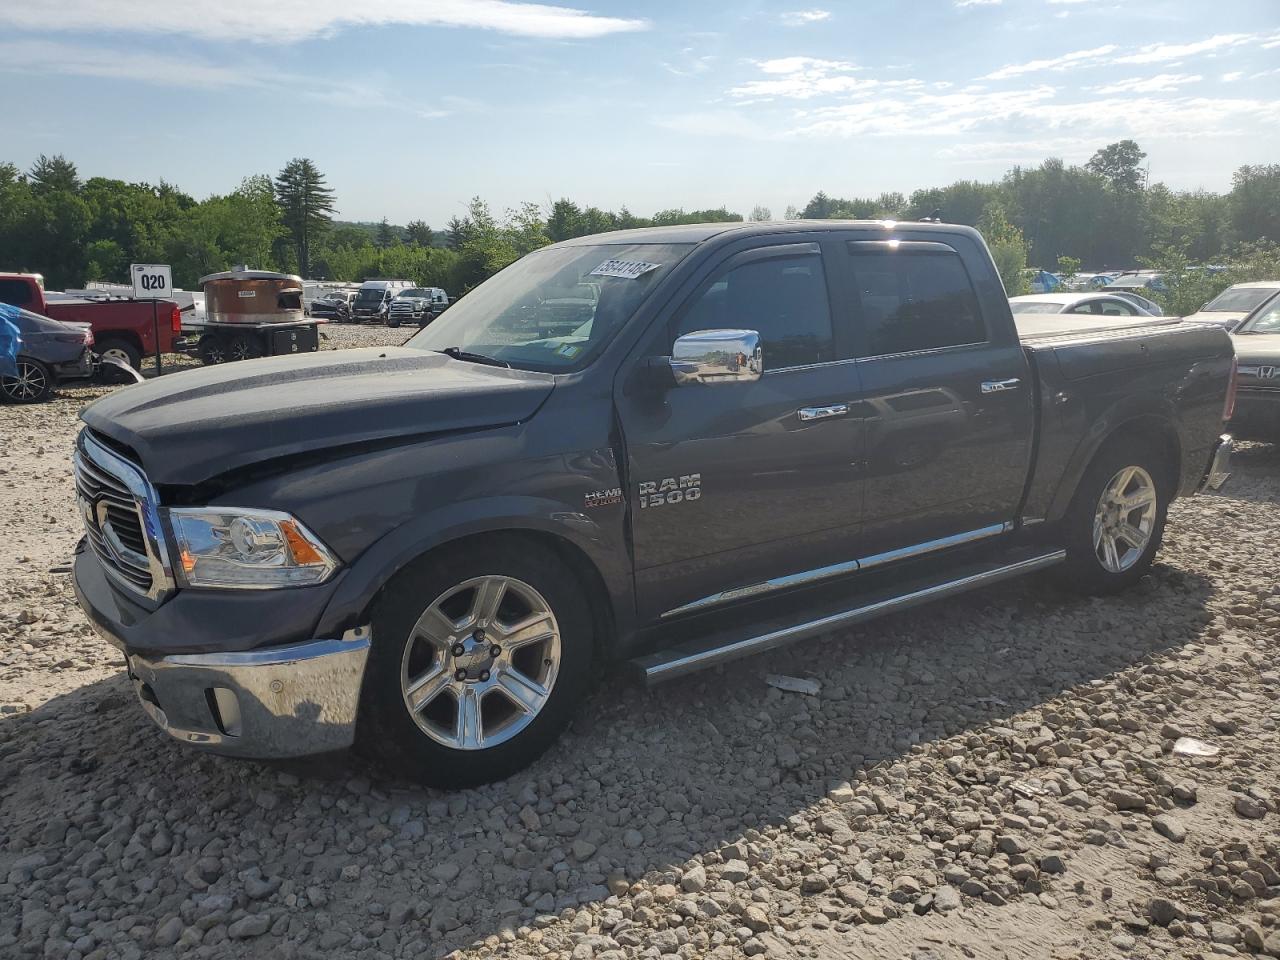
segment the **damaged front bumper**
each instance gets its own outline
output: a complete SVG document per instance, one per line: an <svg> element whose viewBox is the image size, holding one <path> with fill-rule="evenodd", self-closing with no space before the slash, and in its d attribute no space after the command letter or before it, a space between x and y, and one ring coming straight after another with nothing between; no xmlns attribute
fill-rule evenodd
<svg viewBox="0 0 1280 960"><path fill-rule="evenodd" d="M221 754L259 759L295 757L344 749L354 742L358 702L370 641L368 628L358 628L337 639L323 639L285 646L242 652L166 656L152 659L139 655L126 655L129 674L143 709L160 728L180 742Z"/></svg>
<svg viewBox="0 0 1280 960"><path fill-rule="evenodd" d="M177 741L217 753L251 759L289 758L344 749L354 742L358 703L371 640L369 627L363 625L331 638L307 639L333 585L293 590L287 602L264 591L211 596L209 591L181 591L156 609L146 609L111 586L97 557L81 541L74 560L74 585L77 599L95 632L121 651L142 707L157 725Z"/></svg>

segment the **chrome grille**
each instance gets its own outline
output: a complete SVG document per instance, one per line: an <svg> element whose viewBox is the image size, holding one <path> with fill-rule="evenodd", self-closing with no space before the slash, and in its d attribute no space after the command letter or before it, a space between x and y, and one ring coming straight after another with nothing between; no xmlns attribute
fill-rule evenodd
<svg viewBox="0 0 1280 960"><path fill-rule="evenodd" d="M77 501L89 545L109 575L125 589L152 600L162 599L173 589L173 582L160 532L157 498L152 487L139 467L106 447L85 430L78 436L74 464Z"/></svg>

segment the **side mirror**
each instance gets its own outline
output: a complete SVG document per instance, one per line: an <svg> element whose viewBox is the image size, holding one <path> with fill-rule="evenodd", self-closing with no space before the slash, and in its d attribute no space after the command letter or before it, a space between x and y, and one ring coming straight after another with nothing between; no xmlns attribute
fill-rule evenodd
<svg viewBox="0 0 1280 960"><path fill-rule="evenodd" d="M754 382L760 378L763 370L763 359L758 332L751 330L726 329L696 331L679 337L674 344L670 364L676 385Z"/></svg>

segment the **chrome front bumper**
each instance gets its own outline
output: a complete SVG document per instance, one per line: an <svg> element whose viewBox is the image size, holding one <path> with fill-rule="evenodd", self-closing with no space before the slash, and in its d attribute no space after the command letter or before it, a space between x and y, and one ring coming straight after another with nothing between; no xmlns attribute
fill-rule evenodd
<svg viewBox="0 0 1280 960"><path fill-rule="evenodd" d="M142 706L154 722L177 741L221 754L258 759L295 757L343 749L353 744L359 695L370 642L369 628L358 628L335 640L319 640L247 652L168 656L153 660L137 655L127 656L128 671Z"/></svg>
<svg viewBox="0 0 1280 960"><path fill-rule="evenodd" d="M1197 493L1206 489L1219 490L1230 476L1230 461L1233 450L1234 441L1232 436L1224 433L1217 442L1207 471L1200 483Z"/></svg>

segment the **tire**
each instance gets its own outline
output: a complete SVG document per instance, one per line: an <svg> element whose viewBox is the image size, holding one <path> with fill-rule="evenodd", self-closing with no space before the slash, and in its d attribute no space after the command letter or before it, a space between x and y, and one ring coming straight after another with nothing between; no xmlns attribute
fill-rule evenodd
<svg viewBox="0 0 1280 960"><path fill-rule="evenodd" d="M198 343L198 354L202 363L207 366L218 365L227 362L227 345L219 335L204 335Z"/></svg>
<svg viewBox="0 0 1280 960"><path fill-rule="evenodd" d="M1059 576L1072 590L1093 595L1106 595L1128 588L1147 574L1161 543L1174 483L1166 457L1154 446L1132 436L1109 442L1100 450L1085 472L1062 523L1067 556ZM1128 510L1118 504L1121 495L1131 504ZM1145 542L1139 543L1137 534L1145 534Z"/></svg>
<svg viewBox="0 0 1280 960"><path fill-rule="evenodd" d="M137 370L140 369L142 357L140 349L129 341L118 337L108 337L98 341L95 350L101 356L113 356Z"/></svg>
<svg viewBox="0 0 1280 960"><path fill-rule="evenodd" d="M16 360L18 377L0 377L0 394L6 401L22 404L28 404L42 402L51 396L55 385L55 378L49 367L41 362L30 357L18 356Z"/></svg>
<svg viewBox="0 0 1280 960"><path fill-rule="evenodd" d="M387 322L387 326L391 328L397 328L401 325L399 319L392 319L388 318Z"/></svg>
<svg viewBox="0 0 1280 960"><path fill-rule="evenodd" d="M264 352L260 338L250 333L240 333L230 337L226 347L228 361L236 361L253 359L263 356Z"/></svg>
<svg viewBox="0 0 1280 960"><path fill-rule="evenodd" d="M366 669L357 734L358 744L394 773L434 787L459 788L505 779L531 763L558 738L589 688L593 647L592 624L580 581L552 550L525 538L492 538L428 555L404 570L388 585L375 605L372 620L373 645ZM513 650L507 629L523 622L525 645ZM421 701L415 714L408 705L416 686ZM483 637L472 631L476 620L487 622ZM480 723L461 723L463 713Z"/></svg>

